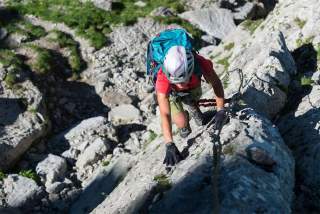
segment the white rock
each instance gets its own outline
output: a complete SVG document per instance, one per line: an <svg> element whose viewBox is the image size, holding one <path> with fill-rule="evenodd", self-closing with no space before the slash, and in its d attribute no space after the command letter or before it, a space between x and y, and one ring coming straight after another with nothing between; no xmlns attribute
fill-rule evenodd
<svg viewBox="0 0 320 214"><path fill-rule="evenodd" d="M37 185L36 182L31 179L14 174L12 174L7 177L4 181L4 190L7 196L6 200L7 204L11 207L17 208L18 207L32 207L37 201L41 195L42 191L42 188Z"/></svg>
<svg viewBox="0 0 320 214"><path fill-rule="evenodd" d="M217 8L218 7L209 7L211 8L192 11L188 11L183 13L179 15L181 18L188 20L191 24L199 26L199 28L208 34L215 37L220 39L224 38L227 34L236 28L236 26L233 20L233 16L231 12L229 10Z"/></svg>
<svg viewBox="0 0 320 214"><path fill-rule="evenodd" d="M140 112L137 108L132 105L128 104L124 104L126 105L121 105L117 107L111 109L108 116L109 120L114 122L117 123L126 123L131 122L138 121L141 119Z"/></svg>
<svg viewBox="0 0 320 214"><path fill-rule="evenodd" d="M91 164L95 163L97 160L102 159L103 156L110 150L110 146L107 141L104 140L100 138L97 138L94 142L87 147L82 154L80 154L76 163L76 166L80 169L82 169L88 165Z"/></svg>
<svg viewBox="0 0 320 214"><path fill-rule="evenodd" d="M37 165L36 170L37 174L41 177L42 181L45 183L46 187L50 186L54 183L58 181L63 181L67 168L66 160L64 158L51 154L49 154L47 158L46 158Z"/></svg>
<svg viewBox="0 0 320 214"><path fill-rule="evenodd" d="M148 4L142 1L137 1L133 4L139 7L144 7Z"/></svg>
<svg viewBox="0 0 320 214"><path fill-rule="evenodd" d="M316 84L320 85L320 70L319 70L312 75L312 79Z"/></svg>

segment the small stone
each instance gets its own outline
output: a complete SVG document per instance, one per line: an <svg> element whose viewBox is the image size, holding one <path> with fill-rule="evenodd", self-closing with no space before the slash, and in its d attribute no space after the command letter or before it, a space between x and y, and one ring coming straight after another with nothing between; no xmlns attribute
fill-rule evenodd
<svg viewBox="0 0 320 214"><path fill-rule="evenodd" d="M133 4L139 7L144 7L148 4L142 1L138 1Z"/></svg>

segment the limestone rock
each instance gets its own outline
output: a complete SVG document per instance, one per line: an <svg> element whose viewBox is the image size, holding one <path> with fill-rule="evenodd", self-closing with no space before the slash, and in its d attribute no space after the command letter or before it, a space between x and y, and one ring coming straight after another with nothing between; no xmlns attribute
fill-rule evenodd
<svg viewBox="0 0 320 214"><path fill-rule="evenodd" d="M319 146L320 138L320 134L319 130L320 124L320 85L315 85L312 89L310 93L303 98L296 111L284 116L280 121L278 125L280 131L285 141L292 150L296 161L296 165L297 179L299 183L299 194L296 206L303 210L304 208L320 210L319 201L318 199L309 200L315 194L319 194L319 185L320 179L319 168L319 164L318 164L320 157L317 151Z"/></svg>
<svg viewBox="0 0 320 214"><path fill-rule="evenodd" d="M175 15L174 12L172 12L169 8L163 7L159 7L155 9L149 14L152 16L173 16Z"/></svg>
<svg viewBox="0 0 320 214"><path fill-rule="evenodd" d="M294 177L294 161L290 152L284 143L277 129L265 118L260 116L249 108L238 113L223 129L221 134L222 152L220 177L218 186L221 209L224 213L229 213L235 210L240 209L247 213L254 212L254 210L262 210L271 213L281 210L285 213L290 213L293 195ZM199 136L196 128L194 133L186 139L175 138L175 143L183 153L187 155L185 159L176 166L171 173L167 174L162 163L165 154L164 145L159 137L146 147L145 151L136 156L138 162L132 168L124 179L92 213L135 213L147 211L153 213L210 213L213 208L213 198L211 178L212 174L212 140L209 134L205 132L197 140L195 136ZM247 151L254 147L266 152L267 156L261 156L253 160ZM265 169L266 165L273 166ZM186 203L180 203L182 199Z"/></svg>
<svg viewBox="0 0 320 214"><path fill-rule="evenodd" d="M18 160L36 140L45 135L50 123L45 117L46 112L43 106L43 97L41 93L31 81L28 80L20 84L20 88L17 92L4 87L4 93L0 95L0 144L0 169L8 169Z"/></svg>
<svg viewBox="0 0 320 214"><path fill-rule="evenodd" d="M36 182L28 178L23 177L18 175L12 174L7 177L4 181L4 190L7 196L6 201L9 206L15 208L22 208L29 209L36 204L41 196L43 191L42 188L37 185Z"/></svg>
<svg viewBox="0 0 320 214"><path fill-rule="evenodd" d="M58 181L63 181L67 170L67 164L64 158L51 154L49 154L46 158L37 165L36 170L37 174L41 177L42 181L45 183L46 187L50 186L54 183Z"/></svg>
<svg viewBox="0 0 320 214"><path fill-rule="evenodd" d="M181 0L181 2L185 7L188 10L195 10L205 8L211 7L213 5L218 1L216 0L196 0L198 1L190 0Z"/></svg>
<svg viewBox="0 0 320 214"><path fill-rule="evenodd" d="M83 153L80 154L76 163L76 166L79 168L83 168L90 164L95 163L97 160L102 159L103 156L110 150L110 146L107 141L102 140L104 139L98 138L86 148Z"/></svg>
<svg viewBox="0 0 320 214"><path fill-rule="evenodd" d="M103 158L110 150L111 153L112 144L118 142L118 138L117 133L114 126L104 117L98 116L99 117L90 118L81 122L65 132L53 137L49 142L49 150L55 154L59 154L63 157L72 165L76 165L76 172L74 176L77 176L79 180L83 181L91 176L92 172L97 168L97 162Z"/></svg>
<svg viewBox="0 0 320 214"><path fill-rule="evenodd" d="M314 82L315 83L319 85L320 85L320 70L316 72L312 75L312 79Z"/></svg>
<svg viewBox="0 0 320 214"><path fill-rule="evenodd" d="M125 123L137 121L141 120L140 112L137 108L132 105L126 104L128 105L121 105L117 107L111 109L111 110L109 113L109 120L114 122L117 123Z"/></svg>
<svg viewBox="0 0 320 214"><path fill-rule="evenodd" d="M178 15L182 18L187 20L192 24L197 26L203 31L210 35L220 39L224 38L227 34L236 28L235 24L233 20L233 17L230 11L225 9L221 9L216 7L209 7L211 8L192 11L188 11Z"/></svg>
<svg viewBox="0 0 320 214"><path fill-rule="evenodd" d="M117 105L126 104L130 104L132 103L132 99L126 94L116 91L106 91L103 96L102 98L102 102L106 105L111 108L117 106Z"/></svg>
<svg viewBox="0 0 320 214"><path fill-rule="evenodd" d="M87 213L92 210L101 203L108 194L110 194L117 185L126 175L132 166L136 163L134 157L126 154L121 156L115 160L107 166L99 169L90 179L84 186L84 190L77 200L72 204L71 209L71 214L82 214Z"/></svg>

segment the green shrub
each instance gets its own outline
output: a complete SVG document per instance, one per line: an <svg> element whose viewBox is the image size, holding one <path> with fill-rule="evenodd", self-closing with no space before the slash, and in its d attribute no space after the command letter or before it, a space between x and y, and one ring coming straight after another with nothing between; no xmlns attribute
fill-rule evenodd
<svg viewBox="0 0 320 214"><path fill-rule="evenodd" d="M1 181L7 177L6 174L1 171L0 172L0 181Z"/></svg>
<svg viewBox="0 0 320 214"><path fill-rule="evenodd" d="M170 189L171 188L171 184L169 180L166 175L162 174L161 174L154 176L154 181L158 182L157 183L157 188L156 186L157 192L163 192Z"/></svg>
<svg viewBox="0 0 320 214"><path fill-rule="evenodd" d="M12 88L16 82L16 74L12 72L8 72L6 75L5 79L4 80L6 84L9 88Z"/></svg>
<svg viewBox="0 0 320 214"><path fill-rule="evenodd" d="M102 162L102 166L108 166L110 163L110 161L105 161L107 160L103 161Z"/></svg>
<svg viewBox="0 0 320 214"><path fill-rule="evenodd" d="M52 31L53 34L54 32L54 38L49 39L54 42L57 42L61 48L68 48L70 51L70 55L68 59L68 62L73 73L78 73L84 68L85 64L81 57L81 55L78 44L72 37L72 36L63 32L59 31Z"/></svg>
<svg viewBox="0 0 320 214"><path fill-rule="evenodd" d="M302 76L300 80L301 85L304 86L308 86L314 83L312 79L311 78L311 77Z"/></svg>
<svg viewBox="0 0 320 214"><path fill-rule="evenodd" d="M28 32L30 36L34 38L35 39L36 39L46 36L47 34L44 28L40 26L36 26L32 24L29 22L25 22L23 23L24 29L24 30Z"/></svg>
<svg viewBox="0 0 320 214"><path fill-rule="evenodd" d="M24 65L24 64L21 58L16 55L13 51L5 49L1 49L0 52L0 64L2 64L2 66L6 68L10 67L10 70L6 75L4 80L8 87L12 88L16 82L16 74L20 72L22 69Z"/></svg>
<svg viewBox="0 0 320 214"><path fill-rule="evenodd" d="M157 135L154 131L150 130L149 131L149 136L145 144L144 145L144 149L146 149L146 148L151 142L157 138Z"/></svg>
<svg viewBox="0 0 320 214"><path fill-rule="evenodd" d="M34 171L30 170L23 170L19 172L19 175L25 177L29 178L37 182L38 182L39 178L38 176Z"/></svg>
<svg viewBox="0 0 320 214"><path fill-rule="evenodd" d="M35 60L31 65L32 70L38 73L42 74L46 74L52 71L53 69L53 56L50 51L50 50L36 46L32 45L27 46L29 47L35 51L36 52L36 56Z"/></svg>
<svg viewBox="0 0 320 214"><path fill-rule="evenodd" d="M0 63L1 63L3 67L7 67L11 66L18 70L23 66L23 62L13 51L5 49L0 49Z"/></svg>
<svg viewBox="0 0 320 214"><path fill-rule="evenodd" d="M160 6L168 7L179 13L184 11L183 5L174 0L163 0L161 1L145 0L146 6L142 8L134 5L135 1L129 0L123 0L120 2L113 3L111 11L105 11L99 8L95 7L91 1L87 1L83 2L78 0L29 0L25 1L17 0L11 0L9 3L11 9L21 12L23 14L32 14L46 20L54 22L62 22L72 28L76 29L79 36L81 36L89 40L93 47L98 49L103 47L107 41L105 37L107 33L111 32L111 25L120 25L118 24L130 25L136 22L137 18L147 16L151 11Z"/></svg>

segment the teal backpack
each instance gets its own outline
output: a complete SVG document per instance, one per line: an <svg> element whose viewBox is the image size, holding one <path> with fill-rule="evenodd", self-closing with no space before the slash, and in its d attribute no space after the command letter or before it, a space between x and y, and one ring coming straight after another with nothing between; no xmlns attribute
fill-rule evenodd
<svg viewBox="0 0 320 214"><path fill-rule="evenodd" d="M146 73L149 81L151 80L153 84L155 84L158 71L162 67L164 59L169 49L173 46L184 46L188 50L193 51L193 40L184 29L170 29L169 30L165 30L159 33L156 37L151 40L148 44L146 59ZM195 70L200 70L196 68L198 67L196 61L195 64Z"/></svg>

